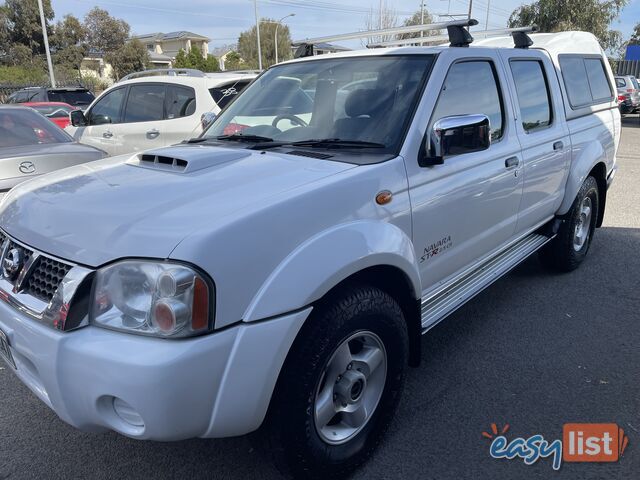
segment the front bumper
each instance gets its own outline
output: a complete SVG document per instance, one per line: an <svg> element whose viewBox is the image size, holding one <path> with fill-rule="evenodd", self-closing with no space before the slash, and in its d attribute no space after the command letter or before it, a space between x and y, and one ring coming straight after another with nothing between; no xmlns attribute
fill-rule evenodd
<svg viewBox="0 0 640 480"><path fill-rule="evenodd" d="M16 375L64 421L82 430L95 432L113 430L133 438L166 441L200 437L225 437L246 434L258 428L264 419L277 378L288 351L311 308L267 321L237 325L209 335L186 340L164 340L119 333L91 326L71 332L59 332L38 323L20 313L4 302L0 302L0 329L7 335L17 367Z"/></svg>

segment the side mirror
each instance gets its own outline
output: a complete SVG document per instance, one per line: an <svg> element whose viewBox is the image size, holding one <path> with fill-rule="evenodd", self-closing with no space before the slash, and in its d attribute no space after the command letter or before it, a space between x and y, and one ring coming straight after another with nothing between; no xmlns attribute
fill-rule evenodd
<svg viewBox="0 0 640 480"><path fill-rule="evenodd" d="M203 130L205 130L214 122L217 117L216 113L210 112L206 112L201 115L201 123Z"/></svg>
<svg viewBox="0 0 640 480"><path fill-rule="evenodd" d="M70 121L72 126L77 127L87 126L88 124L87 120L82 110L74 110L69 113Z"/></svg>
<svg viewBox="0 0 640 480"><path fill-rule="evenodd" d="M490 121L486 115L477 114L444 117L436 121L428 134L420 156L419 163L421 167L443 164L445 157L450 156L486 150L490 145Z"/></svg>

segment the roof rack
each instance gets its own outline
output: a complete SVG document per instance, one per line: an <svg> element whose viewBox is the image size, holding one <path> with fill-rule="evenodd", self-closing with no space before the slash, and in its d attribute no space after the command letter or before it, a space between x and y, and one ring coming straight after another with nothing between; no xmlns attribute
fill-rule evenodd
<svg viewBox="0 0 640 480"><path fill-rule="evenodd" d="M453 21L382 29L362 31L294 41L292 45L299 46L294 56L297 58L309 56L313 56L313 45L320 43L328 43L337 41L371 37L395 35L447 29L448 33L448 38L452 46L468 46L473 40L468 30L468 27L477 25L478 21L474 19L466 19Z"/></svg>
<svg viewBox="0 0 640 480"><path fill-rule="evenodd" d="M513 28L485 30L478 30L469 32L476 38L487 38L493 36L498 36L510 34L514 37L514 46L517 48L526 48L532 45L533 41L525 34L539 31L536 25L532 25L534 26ZM431 36L403 39L399 39L376 43L367 45L367 48L377 48L398 46L431 44L444 42L449 39L449 35L435 35ZM524 47L524 39L528 39L528 43Z"/></svg>
<svg viewBox="0 0 640 480"><path fill-rule="evenodd" d="M155 76L177 76L200 77L206 77L206 74L200 70L184 68L162 68L158 69L154 69L131 73L132 74L127 75L118 81L132 80L131 79Z"/></svg>

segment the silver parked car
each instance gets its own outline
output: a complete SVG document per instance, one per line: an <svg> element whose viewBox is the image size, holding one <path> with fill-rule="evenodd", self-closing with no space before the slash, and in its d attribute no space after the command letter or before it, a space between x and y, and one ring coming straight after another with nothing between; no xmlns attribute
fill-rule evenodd
<svg viewBox="0 0 640 480"><path fill-rule="evenodd" d="M618 96L624 96L626 101L627 99L630 104L633 112L640 110L640 85L637 79L633 76L626 75L628 76L616 76L615 79Z"/></svg>
<svg viewBox="0 0 640 480"><path fill-rule="evenodd" d="M0 110L0 198L13 187L23 181L41 174L67 167L103 158L107 156L105 152L99 149L74 142L73 138L35 110L21 106L1 105Z"/></svg>

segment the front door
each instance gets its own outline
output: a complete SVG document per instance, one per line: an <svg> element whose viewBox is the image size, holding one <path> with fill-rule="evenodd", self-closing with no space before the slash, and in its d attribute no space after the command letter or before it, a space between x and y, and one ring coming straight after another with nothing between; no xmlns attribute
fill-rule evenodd
<svg viewBox="0 0 640 480"><path fill-rule="evenodd" d="M492 142L487 150L445 157L443 165L419 167L416 159L406 159L413 216L413 241L419 263L424 294L456 275L508 242L514 235L522 189L521 154L513 123L510 98L499 58L490 55L485 58L465 58L463 48L453 50L440 56L439 61L450 63L449 70L436 68L427 88L427 95L434 95L433 88L439 88L438 97L427 124L427 135L436 120L452 115L483 114L489 116Z"/></svg>

